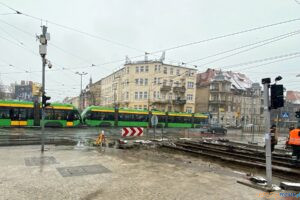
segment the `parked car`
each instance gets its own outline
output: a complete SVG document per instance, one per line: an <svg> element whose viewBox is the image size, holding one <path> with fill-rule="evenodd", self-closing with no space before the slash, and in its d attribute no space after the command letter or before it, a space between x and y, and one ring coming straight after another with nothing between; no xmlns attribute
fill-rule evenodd
<svg viewBox="0 0 300 200"><path fill-rule="evenodd" d="M215 124L211 125L208 129L208 133L209 132L213 134L217 134L218 133L223 134L227 134L227 129L225 128L221 125L217 124Z"/></svg>

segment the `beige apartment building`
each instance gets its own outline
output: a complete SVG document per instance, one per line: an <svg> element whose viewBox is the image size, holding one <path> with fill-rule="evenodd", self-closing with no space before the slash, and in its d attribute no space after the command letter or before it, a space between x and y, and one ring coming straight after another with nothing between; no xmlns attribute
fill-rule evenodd
<svg viewBox="0 0 300 200"><path fill-rule="evenodd" d="M229 71L225 72L219 70L209 69L205 72L199 73L197 78L196 103L196 112L208 112L211 116L211 123L217 123L237 127L246 127L250 126L255 128L257 130L261 129L263 122L263 104L261 87L259 83L254 83L247 77L243 74Z"/></svg>
<svg viewBox="0 0 300 200"><path fill-rule="evenodd" d="M149 61L127 62L124 67L97 82L97 86L98 95L93 96L100 96L95 104L103 106L112 106L117 105L118 107L138 109L155 109L165 111L187 112L191 113L195 111L196 79L196 69L193 69L185 67L168 64L156 60L154 61ZM96 86L91 86L91 88L95 88Z"/></svg>

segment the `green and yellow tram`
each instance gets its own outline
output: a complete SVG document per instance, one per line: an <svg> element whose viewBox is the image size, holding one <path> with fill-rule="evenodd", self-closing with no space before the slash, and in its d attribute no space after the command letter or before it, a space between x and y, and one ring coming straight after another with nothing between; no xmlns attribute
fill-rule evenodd
<svg viewBox="0 0 300 200"><path fill-rule="evenodd" d="M14 127L35 126L40 126L41 113L40 104L34 105L34 102L18 101L0 101L0 127ZM64 104L54 103L50 105L52 106L47 107L45 111L45 127L72 127L80 125L80 115L78 111L74 106L69 104Z"/></svg>
<svg viewBox="0 0 300 200"><path fill-rule="evenodd" d="M106 127L115 126L138 127L146 127L150 125L150 121L151 115L156 115L158 118L158 127L181 128L200 128L208 124L208 116L199 112L194 114L190 113L171 112L153 111L141 110L125 109L123 108L117 109L105 107L93 106L89 106L82 112L81 116L83 123L89 126L101 126Z"/></svg>

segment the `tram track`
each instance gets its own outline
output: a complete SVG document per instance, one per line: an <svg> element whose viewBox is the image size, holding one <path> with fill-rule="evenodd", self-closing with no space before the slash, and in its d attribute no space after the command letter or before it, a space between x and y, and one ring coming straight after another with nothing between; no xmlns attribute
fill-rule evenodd
<svg viewBox="0 0 300 200"><path fill-rule="evenodd" d="M234 145L227 144L223 143L215 143L204 141L197 142L187 141L179 141L174 143L174 145L166 144L161 145L166 148L178 151L184 152L198 156L202 156L207 157L218 160L235 164L242 165L255 168L265 168L265 157L264 152L260 150L248 149L245 147ZM295 166L291 162L290 155L279 153L275 153L272 157L272 169L275 173L285 177L300 177L300 168Z"/></svg>

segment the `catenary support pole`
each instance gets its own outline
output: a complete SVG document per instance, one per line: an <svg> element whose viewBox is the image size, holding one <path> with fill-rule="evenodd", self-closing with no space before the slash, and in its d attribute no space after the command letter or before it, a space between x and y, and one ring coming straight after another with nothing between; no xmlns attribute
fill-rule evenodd
<svg viewBox="0 0 300 200"><path fill-rule="evenodd" d="M264 107L265 125L265 145L266 163L266 171L267 181L267 185L270 189L272 186L272 172L271 153L271 143L270 124L270 112L269 97L269 93L270 79L267 79L267 81L263 81L264 89Z"/></svg>

